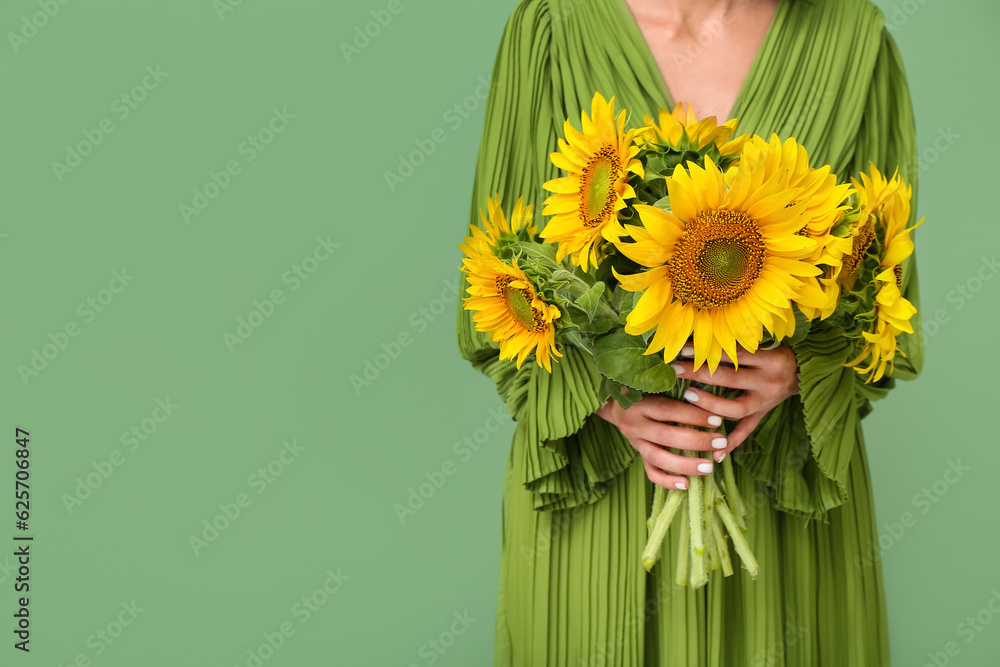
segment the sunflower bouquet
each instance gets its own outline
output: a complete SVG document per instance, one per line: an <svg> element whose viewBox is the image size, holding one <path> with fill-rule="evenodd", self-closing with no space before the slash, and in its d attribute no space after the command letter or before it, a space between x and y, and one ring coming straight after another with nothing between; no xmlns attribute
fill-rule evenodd
<svg viewBox="0 0 1000 667"><path fill-rule="evenodd" d="M672 112L661 109L656 120L644 115L642 127L625 130L627 112L597 93L578 130L567 120L551 161L566 174L542 185L550 194L541 213L550 217L541 232L532 222L533 205L520 198L507 216L495 195L461 246L469 296L463 301L479 331L489 332L503 359L516 360L518 369L529 356L550 373L564 346L573 346L590 356L604 379L602 392L626 408L651 393L679 398L692 382L678 379L670 364L691 339L696 370L706 363L711 373L726 360L736 365L738 345L751 353L787 340L792 345L806 336L813 322L824 320L856 345L857 356L847 364L873 382L892 372L899 334L914 332L909 322L917 310L901 295L902 261L914 251L909 228L911 188L896 175L887 180L872 163L869 172L842 184L829 167L811 167L806 149L793 138L736 135L736 119L719 125L714 117L698 119L690 105L678 104ZM736 485L732 457L727 457L710 475L691 477L688 490L655 488L642 562L648 571L658 562L667 529L681 515L676 584L705 585L710 571L721 568L727 577L733 573L729 540L752 578L760 568L746 538L748 511ZM731 398L737 391L703 384L702 389Z"/></svg>

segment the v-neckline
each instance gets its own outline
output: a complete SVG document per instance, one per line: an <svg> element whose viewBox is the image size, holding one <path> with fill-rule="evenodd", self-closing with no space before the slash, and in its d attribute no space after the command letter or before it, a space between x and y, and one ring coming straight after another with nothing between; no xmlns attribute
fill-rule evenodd
<svg viewBox="0 0 1000 667"><path fill-rule="evenodd" d="M787 0L778 0L778 4L764 37L755 55L750 68L745 77L730 110L725 118L718 119L720 123L742 115L742 105L751 81L755 78L763 55L769 51L778 31L778 26L784 22L783 14L786 10ZM676 105L668 88L662 72L628 3L624 0L617 0L626 16L626 20L647 60L651 70L657 74L658 86L661 96L666 101L666 110L672 110Z"/></svg>

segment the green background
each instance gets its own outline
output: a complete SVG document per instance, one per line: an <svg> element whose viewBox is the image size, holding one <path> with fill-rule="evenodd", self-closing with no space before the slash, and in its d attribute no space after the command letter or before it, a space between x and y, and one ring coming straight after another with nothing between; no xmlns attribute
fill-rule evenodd
<svg viewBox="0 0 1000 667"><path fill-rule="evenodd" d="M513 424L488 432L501 403L491 384L458 356L454 336L454 288L482 119L482 79L488 79L502 27L514 3L245 1L177 0L173 2L11 0L0 7L2 102L0 244L0 435L0 485L9 522L1 532L2 665L247 665L268 634L293 629L264 665L487 665L491 660L498 563L502 480ZM982 262L996 258L1000 237L987 197L995 194L997 140L990 109L1000 100L992 67L1000 58L994 32L1000 13L991 0L881 2L906 62L924 158L918 210L928 218L918 235L923 317L945 322L928 330L926 367L920 381L899 386L865 422L880 527L890 547L883 555L894 665L922 665L952 641L959 650L949 665L992 665L1000 651L1000 620L981 612L1000 587L996 509L995 348L1000 281ZM31 654L12 647L15 426L31 433ZM387 184L385 173L434 135L436 148L401 182ZM54 169L87 134L101 140L69 173ZM343 50L374 16L391 17L356 53ZM182 211L213 178L223 186L186 222ZM425 482L423 506L402 518L396 510ZM226 340L258 306L265 312L237 343ZM942 481L951 461L970 468L952 486ZM24 25L46 5L51 13L34 32ZM117 623L131 604L141 609L119 635ZM980 631L961 633L958 624L979 613ZM224 527L208 542L204 521ZM914 500L927 487L937 502ZM112 278L123 270L130 278L124 288ZM249 136L259 136L260 151L247 149ZM124 116L123 93L135 106ZM894 529L908 511L915 520ZM478 450L458 445L479 438Z"/></svg>

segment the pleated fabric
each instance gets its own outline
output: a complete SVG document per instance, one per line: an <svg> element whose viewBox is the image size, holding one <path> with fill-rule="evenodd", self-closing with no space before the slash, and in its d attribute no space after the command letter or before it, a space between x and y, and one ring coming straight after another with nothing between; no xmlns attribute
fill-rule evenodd
<svg viewBox="0 0 1000 667"><path fill-rule="evenodd" d="M673 584L679 530L669 530L661 562L648 574L640 564L653 488L636 453L617 429L598 417L600 378L590 358L570 348L549 373L528 361L520 368L499 358L498 348L459 305L456 334L461 355L494 382L516 425L505 474L494 664L499 667L686 665L870 666L890 664L885 604L871 486L861 421L900 379L915 379L924 363L919 316L914 321L915 335L903 335L893 377L871 384L842 364L856 353L820 323L796 349L801 392L775 408L733 456L738 484L750 507L748 539L761 565L756 581L739 569L731 578L714 571L707 586L695 591ZM782 0L733 108L741 132L795 137L808 149L813 166L828 164L843 180L875 164L890 176L895 169L913 186L916 215L917 169L913 111L902 60L880 10L867 0ZM475 225L489 195L497 193L506 207L522 196L539 207L546 196L540 184L560 174L549 159L567 117L577 122L597 91L630 110L629 127L674 103L625 0L524 0L514 9L504 31L494 68L474 180L470 222ZM912 255L903 265L903 294L919 308L916 259Z"/></svg>

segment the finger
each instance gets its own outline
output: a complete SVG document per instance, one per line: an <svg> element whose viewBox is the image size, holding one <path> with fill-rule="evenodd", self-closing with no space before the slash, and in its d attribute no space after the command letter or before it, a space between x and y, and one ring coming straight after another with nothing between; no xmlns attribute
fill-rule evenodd
<svg viewBox="0 0 1000 667"><path fill-rule="evenodd" d="M636 429L636 436L657 446L696 451L711 451L725 448L727 444L726 438L717 432L699 431L688 427L661 423L650 419Z"/></svg>
<svg viewBox="0 0 1000 667"><path fill-rule="evenodd" d="M668 474L652 465L648 462L644 460L644 465L647 477L652 482L657 485L667 489L674 488L682 489L687 489L688 485L687 478L682 476Z"/></svg>
<svg viewBox="0 0 1000 667"><path fill-rule="evenodd" d="M742 444L758 425L766 413L766 411L759 411L748 416L740 420L727 438L727 445L725 449L715 453L713 456L717 462L721 462L727 454Z"/></svg>
<svg viewBox="0 0 1000 667"><path fill-rule="evenodd" d="M644 398L637 407L641 406L641 414L652 420L660 422L672 422L692 426L709 427L714 428L720 426L722 422L721 416L715 415L687 402L671 399L664 396L651 395Z"/></svg>
<svg viewBox="0 0 1000 667"><path fill-rule="evenodd" d="M746 369L738 371L732 367L723 365L718 366L714 373L710 371L708 365L704 364L697 370L693 370L693 362L689 361L676 360L670 364L679 378L687 379L713 385L737 389L748 389L753 387L758 381L755 376L755 371Z"/></svg>
<svg viewBox="0 0 1000 667"><path fill-rule="evenodd" d="M643 458L659 469L670 473L690 476L711 474L714 468L714 461L709 458L701 458L681 455L673 453L655 443L643 440L644 448Z"/></svg>
<svg viewBox="0 0 1000 667"><path fill-rule="evenodd" d="M755 392L748 392L734 399L722 398L697 387L691 387L685 391L683 398L687 401L697 405L707 411L727 418L736 420L741 419L759 410L763 405L763 399L759 398Z"/></svg>
<svg viewBox="0 0 1000 667"><path fill-rule="evenodd" d="M726 351L722 350L720 360L722 364L733 366L758 366L762 364L763 360L760 355L762 354L766 355L771 350L761 350L751 351L737 344L737 353L735 362ZM680 356L690 358L694 357L694 346L689 344L683 347Z"/></svg>

